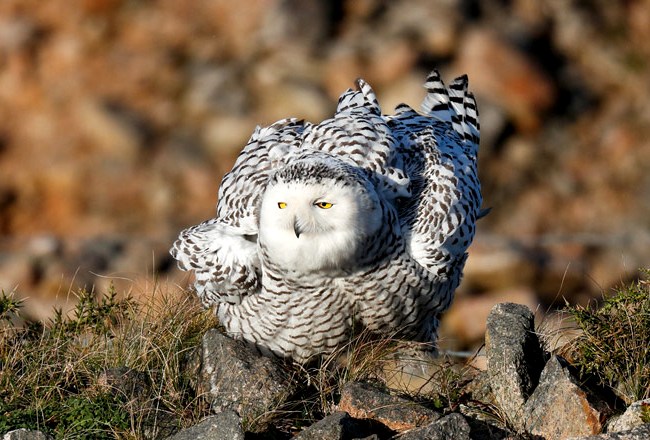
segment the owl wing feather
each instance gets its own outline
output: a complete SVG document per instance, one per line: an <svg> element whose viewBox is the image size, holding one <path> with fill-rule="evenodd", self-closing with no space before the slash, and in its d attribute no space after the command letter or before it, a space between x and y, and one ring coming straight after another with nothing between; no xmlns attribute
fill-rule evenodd
<svg viewBox="0 0 650 440"><path fill-rule="evenodd" d="M222 223L215 219L211 219L181 232L170 251L172 255L178 262L178 266L183 270L193 270L195 274L195 284L196 293L205 305L209 306L216 301L214 296L218 293L218 301L239 304L243 296L254 293L258 290L260 281L260 265L255 242L249 239L250 236L242 234L241 230Z"/></svg>
<svg viewBox="0 0 650 440"><path fill-rule="evenodd" d="M259 201L264 192L266 185L271 174L291 161L297 155L301 153L304 133L312 125L294 118L279 121L267 127L258 127L238 157L230 172L225 174L219 189L217 209L217 221L238 228L243 228L242 232L246 234L257 234L257 212Z"/></svg>
<svg viewBox="0 0 650 440"><path fill-rule="evenodd" d="M428 92L421 106L422 114L403 104L397 107L395 116L388 117L390 126L398 144L397 148L404 163L404 169L410 180L412 196L401 205L399 211L403 234L410 254L417 262L435 276L443 278L454 278L461 270L466 256L465 251L473 239L475 221L480 215L481 195L476 166L479 136L478 113L474 96L467 90L467 76L458 77L447 88L435 69L427 78L424 86Z"/></svg>
<svg viewBox="0 0 650 440"><path fill-rule="evenodd" d="M258 127L240 154L231 171L224 176L219 189L216 218L207 221L182 231L170 251L182 270L194 270L196 279L195 286L198 295L206 306L222 302L239 304L244 296L256 293L260 289L261 270L257 248L258 220L258 205L270 175L274 170L282 167L300 153L303 132L311 125L297 119L284 119L264 128Z"/></svg>

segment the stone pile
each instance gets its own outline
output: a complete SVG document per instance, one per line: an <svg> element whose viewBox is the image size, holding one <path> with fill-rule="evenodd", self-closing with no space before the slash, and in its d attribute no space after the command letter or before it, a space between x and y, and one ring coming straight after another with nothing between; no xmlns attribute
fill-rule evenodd
<svg viewBox="0 0 650 440"><path fill-rule="evenodd" d="M487 370L477 374L465 389L454 411L435 410L424 404L427 400L395 395L384 389L365 382L349 382L340 390L340 399L328 415L297 433L294 438L302 440L357 439L361 438L415 440L420 439L438 439L479 440L514 438L593 440L601 439L642 440L650 435L648 419L650 400L633 403L621 416L614 416L614 405L610 399L583 385L577 378L571 366L561 357L544 351L535 331L532 312L526 306L510 303L496 304L488 317L486 338ZM209 330L187 366L196 381L193 385L208 398L214 413L198 424L169 436L168 440L213 439L243 439L251 426L259 437L273 432L272 415L298 396L301 385L301 373L280 361L260 356L252 347L226 337L217 330ZM125 369L108 373L105 381L128 395L143 393L144 382L137 384L138 375ZM4 435L3 440L45 440L46 436L36 431L17 430ZM486 417L486 408L492 408L490 417ZM159 433L148 438L161 438Z"/></svg>

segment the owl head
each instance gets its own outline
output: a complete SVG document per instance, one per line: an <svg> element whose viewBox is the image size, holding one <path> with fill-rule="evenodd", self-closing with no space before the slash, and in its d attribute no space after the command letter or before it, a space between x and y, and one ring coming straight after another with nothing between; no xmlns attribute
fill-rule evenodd
<svg viewBox="0 0 650 440"><path fill-rule="evenodd" d="M300 273L319 272L327 271L333 273L349 270L363 251L364 238L371 236L381 227L381 209L378 198L372 186L363 174L356 168L327 155L314 156L296 160L276 172L270 179L262 199L259 218L259 242L263 249L263 256L284 270Z"/></svg>

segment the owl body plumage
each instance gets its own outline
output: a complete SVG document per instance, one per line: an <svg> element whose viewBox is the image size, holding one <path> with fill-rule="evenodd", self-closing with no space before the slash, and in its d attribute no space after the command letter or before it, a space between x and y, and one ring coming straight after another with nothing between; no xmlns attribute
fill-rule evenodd
<svg viewBox="0 0 650 440"><path fill-rule="evenodd" d="M220 186L216 218L183 231L171 251L182 269L195 271L195 290L206 306L216 305L217 316L230 336L250 342L266 353L304 362L320 354L331 352L348 339L352 328L358 323L371 331L426 342L435 342L439 314L448 308L460 280L482 201L476 168L479 128L475 100L467 88L467 77L457 78L448 89L434 70L425 83L427 93L420 114L402 103L393 116L383 116L371 87L360 79L356 91L348 90L341 97L334 117L316 125L293 119L282 120L263 128L258 127Z"/></svg>

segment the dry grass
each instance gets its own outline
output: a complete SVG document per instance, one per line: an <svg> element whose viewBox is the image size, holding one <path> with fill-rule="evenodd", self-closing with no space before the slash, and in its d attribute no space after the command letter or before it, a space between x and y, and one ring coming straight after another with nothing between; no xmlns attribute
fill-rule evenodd
<svg viewBox="0 0 650 440"><path fill-rule="evenodd" d="M50 323L33 323L24 328L14 328L11 324L14 316L20 313L20 304L4 293L0 299L3 325L0 331L0 432L22 427L41 430L57 438L143 438L191 425L207 413L208 405L202 397L194 395L183 370L189 351L196 346L207 329L216 325L212 313L205 311L189 296L183 298L159 292L146 302L138 303L129 298L119 298L113 288L98 300L93 292L79 291L76 309L67 317L59 311ZM121 383L116 372L125 372L137 382L130 388Z"/></svg>

